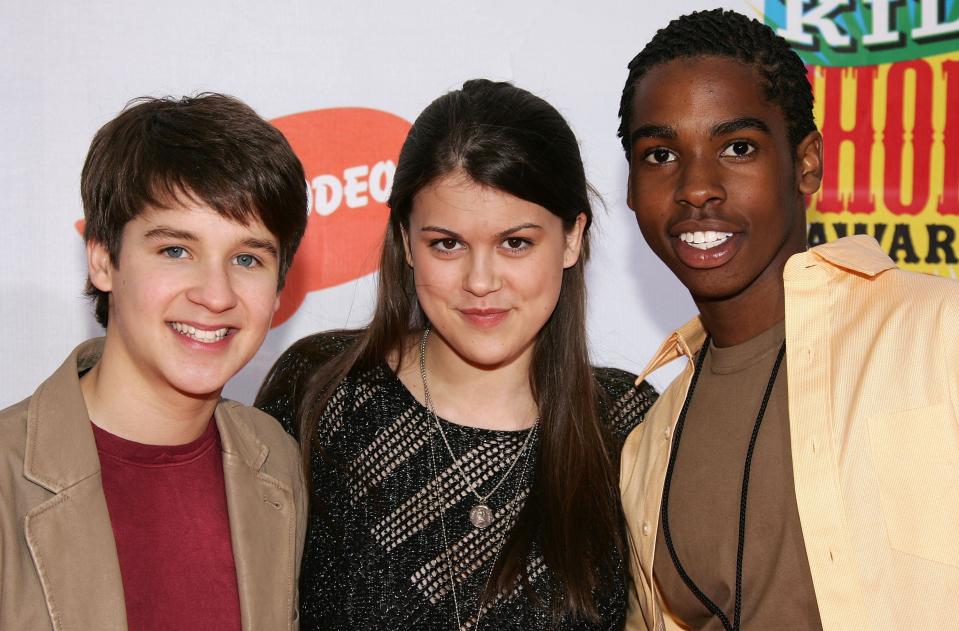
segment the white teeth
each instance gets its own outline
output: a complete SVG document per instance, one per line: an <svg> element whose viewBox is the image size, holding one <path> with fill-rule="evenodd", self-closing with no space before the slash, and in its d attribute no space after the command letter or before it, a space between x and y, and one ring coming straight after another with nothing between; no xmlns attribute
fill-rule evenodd
<svg viewBox="0 0 959 631"><path fill-rule="evenodd" d="M679 239L685 243L698 249L705 250L715 247L725 242L734 233L720 232L710 230L706 231L684 232L679 235Z"/></svg>
<svg viewBox="0 0 959 631"><path fill-rule="evenodd" d="M204 343L214 343L223 339L228 333L230 329L226 327L210 331L208 330L197 329L193 326L177 322L173 322L169 324L175 331L192 339Z"/></svg>

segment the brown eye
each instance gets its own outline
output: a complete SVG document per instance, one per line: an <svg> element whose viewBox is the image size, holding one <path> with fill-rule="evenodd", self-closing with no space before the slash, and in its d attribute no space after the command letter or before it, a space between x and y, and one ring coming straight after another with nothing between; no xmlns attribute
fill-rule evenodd
<svg viewBox="0 0 959 631"><path fill-rule="evenodd" d="M732 157L744 157L750 155L755 151L755 147L750 143L746 141L735 141L728 146L722 153L723 156Z"/></svg>
<svg viewBox="0 0 959 631"><path fill-rule="evenodd" d="M676 159L676 155L670 150L661 147L653 149L646 154L645 161L656 164L665 164L673 161Z"/></svg>
<svg viewBox="0 0 959 631"><path fill-rule="evenodd" d="M512 254L524 252L526 250L532 245L529 239L521 237L507 237L502 241L501 246L505 251Z"/></svg>
<svg viewBox="0 0 959 631"><path fill-rule="evenodd" d="M453 238L444 238L430 241L429 244L432 249L437 252L443 254L448 254L456 252L464 248L464 246L457 240Z"/></svg>

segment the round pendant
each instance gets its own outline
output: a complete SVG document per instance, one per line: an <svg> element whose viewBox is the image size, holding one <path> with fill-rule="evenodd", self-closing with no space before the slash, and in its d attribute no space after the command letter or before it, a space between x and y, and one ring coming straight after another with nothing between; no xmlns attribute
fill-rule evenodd
<svg viewBox="0 0 959 631"><path fill-rule="evenodd" d="M490 508L484 504L478 504L471 509L469 516L471 523L477 528L483 529L489 526L493 520L493 514Z"/></svg>

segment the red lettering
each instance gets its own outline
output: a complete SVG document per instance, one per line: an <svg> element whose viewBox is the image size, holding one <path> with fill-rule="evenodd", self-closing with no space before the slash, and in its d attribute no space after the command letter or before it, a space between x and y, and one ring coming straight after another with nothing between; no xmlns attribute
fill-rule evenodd
<svg viewBox="0 0 959 631"><path fill-rule="evenodd" d="M943 137L943 141L945 149L943 193L939 200L938 211L940 215L959 215L959 148L959 102L959 61L949 60L943 62L942 67L946 84L945 107L946 116Z"/></svg>
<svg viewBox="0 0 959 631"><path fill-rule="evenodd" d="M887 115L883 140L885 151L883 201L892 213L899 215L916 215L924 209L929 198L931 149L933 144L932 111L932 72L928 62L922 59L893 63L890 68L887 84ZM907 204L902 202L902 170L904 149L908 140L904 122L904 79L907 71L913 71L915 78L915 120L911 136L911 143L914 157L911 201Z"/></svg>
<svg viewBox="0 0 959 631"><path fill-rule="evenodd" d="M874 65L853 68L821 67L825 80L824 97L823 134L824 172L818 210L823 213L848 211L854 213L872 213L875 207L870 188L870 171L871 151L874 140L874 127L872 117L873 89L878 70ZM841 122L842 104L841 82L844 72L853 74L856 87L855 106L855 121L851 130L844 129ZM851 195L845 196L839 192L840 166L840 149L844 142L852 143L854 151L853 166L853 189Z"/></svg>

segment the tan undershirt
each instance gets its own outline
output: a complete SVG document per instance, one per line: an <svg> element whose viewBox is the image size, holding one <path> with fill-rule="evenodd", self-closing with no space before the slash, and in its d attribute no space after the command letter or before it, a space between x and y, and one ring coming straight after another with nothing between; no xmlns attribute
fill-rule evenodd
<svg viewBox="0 0 959 631"><path fill-rule="evenodd" d="M772 368L785 335L783 322L741 345L725 348L710 347L685 421L671 484L668 521L674 548L688 575L725 614L732 625L742 479L749 441ZM746 515L746 531L743 564L741 630L822 629L803 540L793 484L788 411L786 365L784 358L762 423L752 460ZM660 524L653 570L668 611L693 629L722 630L724 625L692 593L678 573L667 548Z"/></svg>

